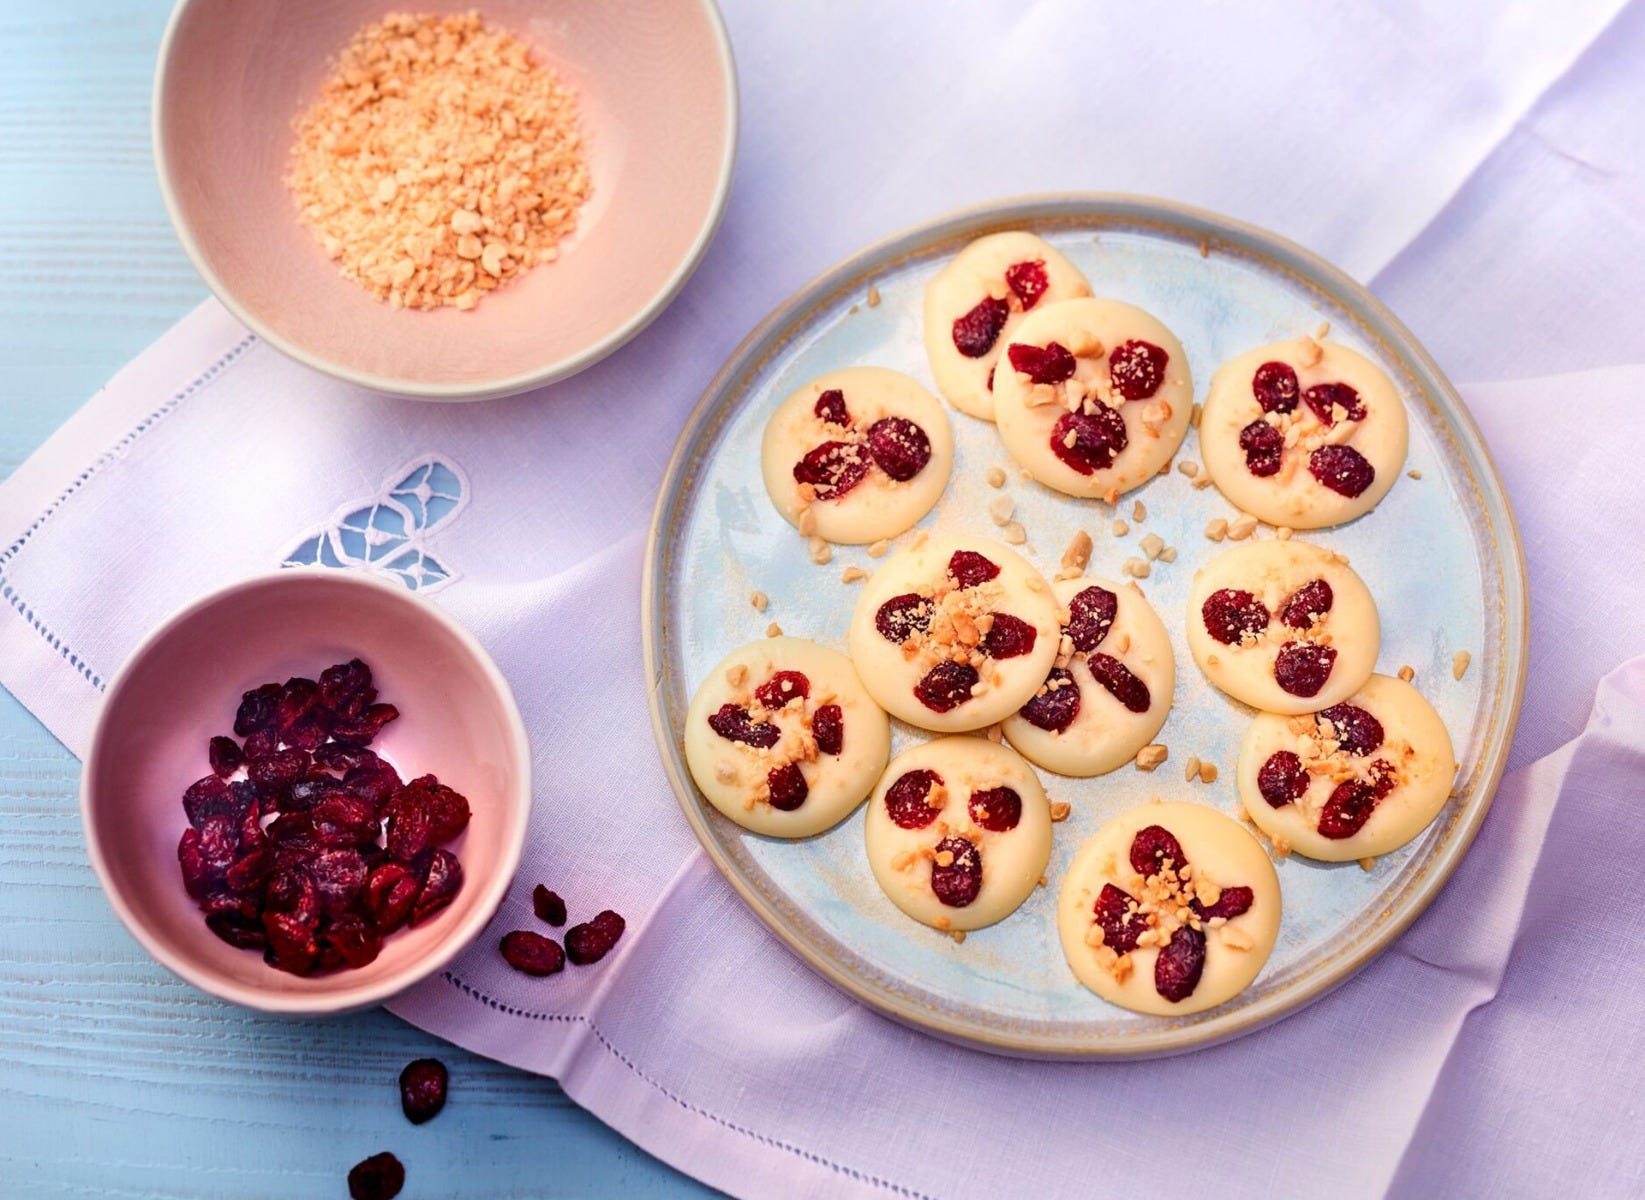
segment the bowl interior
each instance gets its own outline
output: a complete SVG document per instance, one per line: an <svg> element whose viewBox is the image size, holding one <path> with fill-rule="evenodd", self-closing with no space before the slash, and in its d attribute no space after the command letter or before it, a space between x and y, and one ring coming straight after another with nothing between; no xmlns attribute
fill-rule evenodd
<svg viewBox="0 0 1645 1200"><path fill-rule="evenodd" d="M184 244L214 290L245 321L279 348L323 369L386 392L451 397L509 392L568 374L624 341L674 292L705 243L723 203L735 100L730 65L709 0L586 3L579 0L492 0L482 8L487 22L520 35L579 92L594 192L561 256L489 296L473 311L396 312L342 277L298 217L283 183L295 117L313 101L333 59L356 30L394 8L380 0L282 0L277 4L249 4L239 0L185 0L160 63L155 136L162 179ZM430 3L417 11L463 11L470 4Z"/></svg>
<svg viewBox="0 0 1645 1200"><path fill-rule="evenodd" d="M529 809L529 756L511 694L483 654L425 603L403 591L338 571L286 571L235 586L187 609L140 648L110 689L87 762L83 792L88 843L121 918L161 961L204 989L244 1003L296 1011L325 1011L376 1002L434 969L480 929L494 912L517 862ZM175 851L186 824L180 797L189 783L209 773L205 751L211 735L229 734L242 691L296 675L315 678L325 666L357 656L371 666L381 698L402 712L371 745L407 779L431 772L469 798L473 815L467 830L451 847L464 865L465 885L449 909L417 928L388 937L380 956L365 968L302 978L265 966L259 954L230 947L210 932L182 885Z"/></svg>

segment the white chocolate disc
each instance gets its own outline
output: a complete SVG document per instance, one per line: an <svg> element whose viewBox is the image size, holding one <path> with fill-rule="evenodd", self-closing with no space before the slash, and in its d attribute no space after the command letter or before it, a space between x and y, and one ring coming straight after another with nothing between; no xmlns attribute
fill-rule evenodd
<svg viewBox="0 0 1645 1200"><path fill-rule="evenodd" d="M1364 583L1342 556L1323 548L1294 540L1247 542L1225 551L1195 575L1188 598L1186 634L1194 658L1214 686L1236 699L1266 712L1293 714L1311 712L1345 699L1364 684L1374 669L1381 639L1376 606ZM1215 610L1230 592L1248 594L1250 630L1229 645L1209 630L1206 602L1216 596ZM1305 603L1314 592L1297 592L1322 580L1331 593L1328 611L1315 611ZM1280 685L1279 672L1293 680L1291 691ZM1317 683L1313 694L1300 694Z"/></svg>
<svg viewBox="0 0 1645 1200"><path fill-rule="evenodd" d="M762 438L761 465L766 488L781 516L798 528L802 514L809 511L816 535L836 544L861 544L893 536L913 526L937 503L947 483L953 459L952 433L940 402L908 375L882 367L854 367L830 372L804 385L784 400L771 415ZM929 447L929 460L911 477L899 480L887 472L905 470L887 460L884 466L872 451L878 422L888 419L910 421L922 430ZM795 469L812 450L837 442L836 464L861 476L853 486L836 496L822 495L796 478ZM819 399L827 392L839 391L850 425L845 427L826 420L818 411Z"/></svg>
<svg viewBox="0 0 1645 1200"><path fill-rule="evenodd" d="M1052 704L1039 697L1005 720L1002 731L1016 749L1039 766L1066 776L1086 777L1108 773L1130 760L1160 732L1171 706L1175 677L1174 658L1167 629L1133 582L1121 586L1105 579L1081 578L1052 582L1053 594L1064 609L1076 608L1081 616L1073 628L1062 626L1071 643L1062 647L1057 660L1066 666L1051 673L1049 697L1072 686L1078 696L1077 707L1068 698ZM1098 662L1104 677L1117 687L1098 682L1090 663L1097 657L1113 660L1145 688L1146 708L1134 712L1145 696L1116 673L1113 662ZM1112 623L1102 621L1107 609L1076 600L1094 590L1113 596Z"/></svg>
<svg viewBox="0 0 1645 1200"><path fill-rule="evenodd" d="M1057 301L1091 295L1087 280L1064 256L1034 235L1019 230L985 236L969 244L927 284L924 306L924 334L928 359L939 391L960 411L992 421L994 406L989 380L1006 342L1027 312ZM954 325L987 298L1005 304L1004 323L995 341L982 354L972 357L959 350ZM1007 283L1007 271L1019 264L1043 263L1046 286L1038 295L1025 288L1032 305L1025 311L1023 297Z"/></svg>
<svg viewBox="0 0 1645 1200"><path fill-rule="evenodd" d="M891 714L916 726L940 732L963 732L988 726L1017 711L1044 682L1059 648L1058 606L1047 583L1024 559L1000 543L976 537L929 537L887 559L862 588L848 633L848 650L869 693ZM974 563L976 554L997 570L996 576L973 586L958 586L949 569L957 554ZM894 640L881 630L883 605L896 600L886 611L905 611L914 624L889 623L904 639ZM1017 633L1017 647L1007 644L1006 634ZM1032 639L1026 653L1009 652Z"/></svg>
<svg viewBox="0 0 1645 1200"><path fill-rule="evenodd" d="M1385 495L1401 471L1407 452L1408 420L1404 405L1388 375L1366 357L1340 344L1301 338L1257 348L1222 365L1213 375L1199 426L1200 451L1211 480L1231 503L1267 523L1301 530L1345 523L1369 511ZM1351 497L1322 483L1310 470L1315 451L1325 446L1348 446L1374 471L1369 487ZM1240 444L1241 433L1255 422L1266 422L1275 432L1263 435L1283 449L1251 458ZM1364 415L1354 420L1351 407L1330 403L1330 385L1348 385L1358 397L1350 402ZM1255 392L1259 387L1283 409L1265 414ZM1306 398L1311 392L1333 420L1327 425ZM1325 476L1344 477L1323 458L1317 462ZM1257 373L1268 364L1281 364L1260 378ZM1284 369L1294 372L1294 389ZM1252 467L1274 472L1259 476ZM1278 388L1268 381L1278 376Z"/></svg>
<svg viewBox="0 0 1645 1200"><path fill-rule="evenodd" d="M1032 768L1010 748L979 737L944 737L913 747L892 760L867 806L865 832L867 856L876 880L895 905L910 917L935 929L968 931L994 924L1013 913L1032 892L1048 866L1052 835L1049 802ZM987 795L999 788L1009 789L1011 795Z"/></svg>
<svg viewBox="0 0 1645 1200"><path fill-rule="evenodd" d="M1188 360L1178 339L1155 317L1135 306L1108 299L1079 299L1036 308L1009 337L994 378L995 420L1008 451L1036 480L1074 497L1093 498L1130 491L1153 478L1175 453L1187 432L1194 397ZM1081 471L1058 456L1052 440L1061 440L1065 448L1081 440L1069 421L1100 428L1098 417L1123 426L1125 447L1106 459L1086 459L1089 471ZM1054 342L1073 356L1073 376L1062 383L1037 383L1011 365L1010 345L1044 349ZM1130 385L1131 371L1120 376L1122 385L1148 394L1130 400L1114 388L1114 363L1124 360L1133 364L1139 342L1166 354L1157 376L1141 388Z"/></svg>
<svg viewBox="0 0 1645 1200"><path fill-rule="evenodd" d="M786 838L806 837L830 828L852 811L872 789L890 754L889 720L861 683L849 657L805 639L778 636L750 642L728 654L700 684L687 713L683 740L687 763L700 791L724 816L757 833ZM709 722L727 706L744 708L749 724L776 728L775 744L765 747L724 737ZM791 764L803 775L807 789L802 803L784 812L771 805L770 774ZM819 722L819 710L838 706L839 752L826 752L828 713ZM759 691L780 672L801 672L810 683L806 697L780 679L762 696Z"/></svg>
<svg viewBox="0 0 1645 1200"><path fill-rule="evenodd" d="M1281 915L1281 895L1276 872L1259 842L1235 820L1211 808L1188 802L1142 804L1105 825L1079 850L1061 886L1058 902L1058 929L1066 957L1079 982L1104 999L1132 1011L1163 1015L1189 1015L1221 1004L1250 984L1265 964L1277 936ZM1191 870L1187 881L1173 876L1180 863L1146 881L1132 866L1131 850L1138 831L1157 825L1174 836ZM1204 937L1201 972L1190 992L1174 1001L1161 993L1157 966L1162 946L1181 938L1186 942ZM1095 912L1107 884L1130 898L1121 902L1116 932L1142 940L1133 947L1093 932L1100 927ZM1195 911L1184 924L1175 913L1198 900L1204 913L1216 913L1219 905L1239 909L1237 888L1250 889L1249 904L1237 916L1204 918Z"/></svg>
<svg viewBox="0 0 1645 1200"><path fill-rule="evenodd" d="M1449 734L1435 710L1412 685L1394 677L1375 675L1342 706L1304 718L1259 714L1243 740L1237 771L1237 786L1243 806L1254 823L1271 840L1307 857L1332 862L1351 861L1388 853L1418 836L1443 808L1454 784L1456 764ZM1279 806L1264 798L1261 773L1271 756L1293 754L1295 761L1276 760L1268 786ZM1352 813L1371 807L1356 833ZM1329 809L1332 818L1322 831L1322 819ZM1363 713L1373 719L1368 735ZM1338 788L1345 789L1338 801L1331 800ZM1359 714L1343 711L1349 706L1363 711Z"/></svg>

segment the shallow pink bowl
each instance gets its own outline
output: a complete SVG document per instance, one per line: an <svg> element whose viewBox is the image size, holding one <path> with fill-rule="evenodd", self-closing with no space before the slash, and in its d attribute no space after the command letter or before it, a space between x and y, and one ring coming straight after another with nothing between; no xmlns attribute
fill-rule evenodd
<svg viewBox="0 0 1645 1200"><path fill-rule="evenodd" d="M568 376L602 358L638 332L674 297L705 251L728 199L736 137L736 84L729 46L713 0L491 0L478 6L487 21L522 36L580 93L594 192L558 262L539 266L469 311L396 312L341 276L305 228L283 183L296 115L314 101L331 61L358 28L390 11L464 11L473 1L397 4L384 0L180 0L162 44L154 95L154 147L162 193L183 246L216 296L264 340L307 365L374 390L429 399L476 399L518 392Z"/></svg>
<svg viewBox="0 0 1645 1200"><path fill-rule="evenodd" d="M529 745L510 688L479 644L441 611L400 587L352 573L316 567L255 577L204 597L165 621L134 651L106 692L82 774L81 807L90 858L119 917L155 959L206 992L264 1011L307 1014L338 1012L377 1004L441 968L486 925L498 907L518 866L531 805ZM186 824L180 797L189 783L209 773L205 752L210 736L230 733L241 693L262 683L318 674L325 666L357 656L371 667L382 697L402 711L371 746L394 764L405 780L430 771L468 797L473 812L469 828L452 847L462 863L466 884L450 907L421 926L389 936L378 959L363 968L301 979L266 965L258 953L231 947L212 934L183 888L175 851Z"/></svg>

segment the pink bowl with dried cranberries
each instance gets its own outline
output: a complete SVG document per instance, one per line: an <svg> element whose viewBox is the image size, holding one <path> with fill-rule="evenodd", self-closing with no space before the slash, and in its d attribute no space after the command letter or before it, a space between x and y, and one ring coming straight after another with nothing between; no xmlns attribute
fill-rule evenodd
<svg viewBox="0 0 1645 1200"><path fill-rule="evenodd" d="M351 572L310 568L254 577L204 597L168 619L137 647L108 689L83 769L81 799L89 856L121 921L159 962L208 993L264 1011L300 1014L338 1013L380 1003L441 968L485 927L501 902L518 865L531 806L529 744L510 687L478 643L440 610L400 586ZM392 766L405 784L431 773L468 800L469 821L441 847L461 864L462 885L443 908L391 932L365 965L330 964L301 975L267 964L262 953L230 944L207 926L198 896L190 897L179 863L179 841L191 827L225 820L201 817L198 790L187 814L183 794L213 772L212 738L232 737L243 694L266 684L316 677L327 665L369 663L373 703L392 703L399 715L372 732L368 751ZM358 744L358 723L319 708L313 716ZM326 735L327 744L341 774L357 753ZM270 811L262 823L292 819Z"/></svg>

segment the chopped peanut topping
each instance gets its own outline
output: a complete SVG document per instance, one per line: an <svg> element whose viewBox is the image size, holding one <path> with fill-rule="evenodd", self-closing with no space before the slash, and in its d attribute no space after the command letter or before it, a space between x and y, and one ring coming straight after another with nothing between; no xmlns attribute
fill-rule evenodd
<svg viewBox="0 0 1645 1200"><path fill-rule="evenodd" d="M1137 769L1144 771L1152 771L1168 758L1168 748L1162 744L1155 743L1143 747L1136 753L1135 762Z"/></svg>
<svg viewBox="0 0 1645 1200"><path fill-rule="evenodd" d="M761 612L765 611L769 603L768 596L762 591L756 590L751 593L750 602L755 610Z"/></svg>
<svg viewBox="0 0 1645 1200"><path fill-rule="evenodd" d="M1459 650L1453 655L1452 671L1454 679L1461 680L1469 667L1471 660L1471 654L1466 650Z"/></svg>
<svg viewBox="0 0 1645 1200"><path fill-rule="evenodd" d="M1000 466L993 466L988 469L985 476L986 481L989 486L995 488L1002 488L1007 480L1006 472Z"/></svg>

